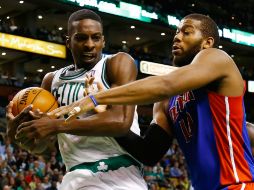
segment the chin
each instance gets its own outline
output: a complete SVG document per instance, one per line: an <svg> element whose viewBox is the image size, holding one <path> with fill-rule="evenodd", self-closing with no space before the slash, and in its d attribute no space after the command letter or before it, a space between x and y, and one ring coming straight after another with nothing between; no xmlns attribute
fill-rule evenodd
<svg viewBox="0 0 254 190"><path fill-rule="evenodd" d="M173 59L173 65L179 67L184 66L188 64L184 58L175 56Z"/></svg>

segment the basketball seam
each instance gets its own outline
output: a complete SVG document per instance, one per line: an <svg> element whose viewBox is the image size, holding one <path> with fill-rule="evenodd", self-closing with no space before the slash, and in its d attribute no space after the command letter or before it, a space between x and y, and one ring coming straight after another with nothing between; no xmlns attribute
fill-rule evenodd
<svg viewBox="0 0 254 190"><path fill-rule="evenodd" d="M55 101L52 105L46 112L46 113L54 106L57 101Z"/></svg>
<svg viewBox="0 0 254 190"><path fill-rule="evenodd" d="M31 103L29 104L33 104L33 103L36 98L44 89L41 89L36 95L33 99Z"/></svg>
<svg viewBox="0 0 254 190"><path fill-rule="evenodd" d="M16 108L17 114L16 112L17 116L20 112L19 107L19 101L20 97L22 94L21 92L18 96L16 103Z"/></svg>

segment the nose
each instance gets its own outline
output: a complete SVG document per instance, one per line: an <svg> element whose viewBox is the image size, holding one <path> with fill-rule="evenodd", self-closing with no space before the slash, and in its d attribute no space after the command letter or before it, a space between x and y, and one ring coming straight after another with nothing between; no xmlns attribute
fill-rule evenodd
<svg viewBox="0 0 254 190"><path fill-rule="evenodd" d="M84 44L84 47L88 49L93 49L95 46L94 42L90 37L89 40L88 38Z"/></svg>
<svg viewBox="0 0 254 190"><path fill-rule="evenodd" d="M173 42L180 42L182 38L182 35L180 31L179 33L177 33L174 37Z"/></svg>

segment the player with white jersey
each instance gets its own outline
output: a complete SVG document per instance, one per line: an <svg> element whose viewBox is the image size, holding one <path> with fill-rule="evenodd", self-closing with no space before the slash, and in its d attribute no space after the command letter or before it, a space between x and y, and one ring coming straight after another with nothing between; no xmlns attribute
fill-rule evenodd
<svg viewBox="0 0 254 190"><path fill-rule="evenodd" d="M13 119L9 119L8 126L8 132L9 136L25 144L26 140L30 142L34 137L37 141L25 145L33 151L36 150L36 142L47 137L57 137L60 150L64 162L68 171L64 177L59 190L84 190L90 189L95 190L99 189L104 190L128 190L132 189L139 190L148 189L140 171L141 164L132 157L118 145L114 138L126 134L132 126L132 131L139 134L139 129L135 112L135 106L120 106L108 106L104 112L96 113L93 111L87 114L82 115L71 122L66 123L64 118L55 118L43 117L33 120L25 122L20 115L26 115L22 113ZM102 22L99 16L92 11L84 9L75 12L69 17L68 26L68 34L66 43L72 54L74 62L72 66L65 67L55 72L49 73L43 79L41 87L51 92L56 98L60 106L71 104L84 96L85 76L88 75L94 77L94 85L101 81L105 88L110 88L119 86L130 82L136 80L137 70L133 59L130 55L120 52L116 54L106 56L101 53L105 43L103 33ZM53 142L48 140L45 144L45 148L41 154L45 153ZM12 103L7 108L7 115L11 114ZM18 129L20 135L17 135L17 125L22 122ZM29 107L24 111L29 112Z"/></svg>
<svg viewBox="0 0 254 190"><path fill-rule="evenodd" d="M77 165L84 162L93 162L98 160L108 158L113 156L111 155L116 155L129 154L121 148L116 142L114 138L110 137L90 136L80 136L62 133L58 134L58 141L60 150L67 169L68 170ZM86 85L84 80L87 75L94 77L93 85L95 85L99 82L103 84L104 88L110 88L105 75L107 57L111 57L104 54L102 58L91 70L87 71L83 68L77 71L72 71L75 65L68 66L57 71L55 73L52 83L51 91L54 96L57 97L58 104L62 106L67 105L83 97L84 89ZM134 117L131 130L137 134L140 134L140 131L138 123L136 111ZM91 113L81 115L80 118L84 118L94 114L94 112L89 112Z"/></svg>

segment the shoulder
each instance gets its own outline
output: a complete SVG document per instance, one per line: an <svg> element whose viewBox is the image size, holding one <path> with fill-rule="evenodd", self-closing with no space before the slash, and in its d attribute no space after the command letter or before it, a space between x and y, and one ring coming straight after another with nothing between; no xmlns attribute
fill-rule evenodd
<svg viewBox="0 0 254 190"><path fill-rule="evenodd" d="M129 53L121 52L117 52L119 53L114 54L107 59L108 60L107 62L109 63L114 62L112 63L117 62L124 60L125 61L134 62L134 60L131 55L127 54Z"/></svg>
<svg viewBox="0 0 254 190"><path fill-rule="evenodd" d="M210 62L214 63L223 64L234 63L233 59L224 51L216 48L210 48L202 50L195 56L194 60L197 59L201 60L205 60L207 62L205 63Z"/></svg>
<svg viewBox="0 0 254 190"><path fill-rule="evenodd" d="M135 69L136 65L135 67L135 62L131 55L127 54L129 53L121 52L117 52L119 53L114 54L111 56L107 58L107 63L106 61L107 67L108 68L114 69L118 68L121 69L119 68L124 68L128 70L128 68L131 69Z"/></svg>
<svg viewBox="0 0 254 190"><path fill-rule="evenodd" d="M53 78L54 78L55 72L50 72L46 74L43 79L41 85L41 87L49 91L51 91L51 86Z"/></svg>

